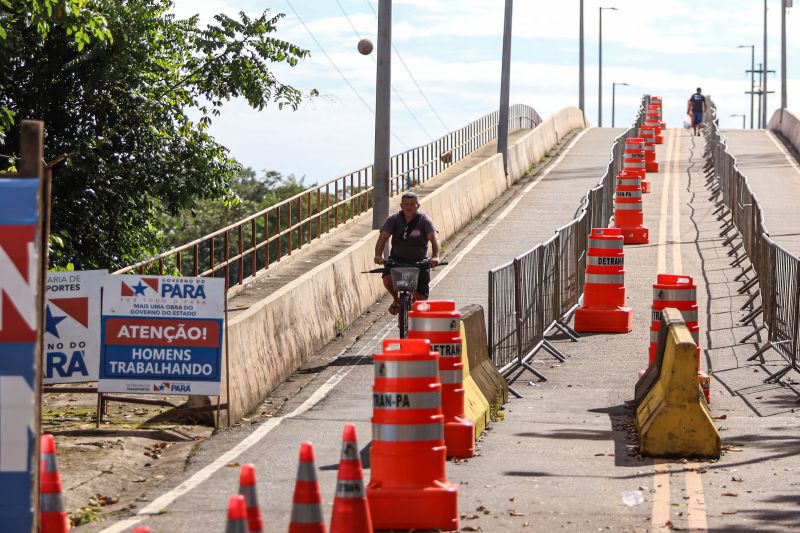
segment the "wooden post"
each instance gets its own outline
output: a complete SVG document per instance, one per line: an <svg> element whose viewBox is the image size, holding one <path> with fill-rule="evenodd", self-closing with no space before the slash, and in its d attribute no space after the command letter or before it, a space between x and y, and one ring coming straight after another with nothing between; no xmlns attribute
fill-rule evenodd
<svg viewBox="0 0 800 533"><path fill-rule="evenodd" d="M39 253L38 281L36 298L37 302L37 333L34 360L34 442L31 452L33 469L32 503L33 513L33 532L37 532L39 528L39 455L41 424L42 382L42 366L44 334L43 310L45 303L45 293L48 259L47 241L49 233L49 188L45 185L43 161L43 135L44 125L42 121L22 120L20 131L20 176L24 178L35 178L39 180L39 210L37 235L35 245Z"/></svg>

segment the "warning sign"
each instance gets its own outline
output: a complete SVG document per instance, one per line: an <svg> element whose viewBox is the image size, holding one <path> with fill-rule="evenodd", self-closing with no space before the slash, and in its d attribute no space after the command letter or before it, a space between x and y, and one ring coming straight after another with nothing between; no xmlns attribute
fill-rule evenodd
<svg viewBox="0 0 800 533"><path fill-rule="evenodd" d="M45 308L45 359L43 368L45 384L85 382L98 380L100 353L100 297L102 284L108 274L103 269L92 271L62 272L49 272L47 280L47 302Z"/></svg>
<svg viewBox="0 0 800 533"><path fill-rule="evenodd" d="M102 351L99 388L101 392L167 393L176 394L218 395L220 390L224 305L224 280L213 278L194 278L155 276L109 276L104 285L102 320Z"/></svg>

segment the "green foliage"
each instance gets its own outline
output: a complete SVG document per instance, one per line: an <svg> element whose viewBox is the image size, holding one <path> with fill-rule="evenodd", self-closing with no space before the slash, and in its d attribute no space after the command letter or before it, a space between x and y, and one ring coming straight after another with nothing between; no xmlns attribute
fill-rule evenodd
<svg viewBox="0 0 800 533"><path fill-rule="evenodd" d="M0 0L0 22L6 37L0 41L0 106L15 115L0 113L0 130L4 115L15 121L28 118L45 120L47 161L66 153L66 162L54 170L51 233L51 258L54 265L73 263L76 269L127 265L156 253L164 245L157 226L162 214L175 215L194 206L199 199L222 199L232 206L237 201L229 185L242 167L206 132L213 117L219 115L224 101L242 96L256 110L271 103L296 109L304 95L278 80L271 70L275 62L295 66L309 52L274 37L281 15L271 16L267 10L259 17L216 15L214 24L200 29L197 17L177 21L169 12L171 0L28 0ZM10 134L0 142L1 153L19 154L17 127L5 122ZM56 5L64 6L63 20L56 17ZM188 114L199 111L200 119L193 123Z"/></svg>
<svg viewBox="0 0 800 533"><path fill-rule="evenodd" d="M87 0L0 0L0 40L13 42L18 36L12 32L17 31L32 32L41 43L47 38L54 26L60 27L72 40L66 44L80 53L94 39L101 42L111 42L112 38L106 19L89 5ZM4 138L5 134L14 124L15 112L4 105L0 105L0 143ZM9 30L13 34L9 38Z"/></svg>
<svg viewBox="0 0 800 533"><path fill-rule="evenodd" d="M255 171L247 167L233 181L231 185L233 196L226 200L209 199L199 201L193 208L184 209L174 216L166 215L161 216L160 226L170 249L195 240L238 221L299 193L306 189L302 177L299 181L294 175L284 176L275 171L264 171L261 177L257 177ZM263 221L259 221L259 227L263 226Z"/></svg>

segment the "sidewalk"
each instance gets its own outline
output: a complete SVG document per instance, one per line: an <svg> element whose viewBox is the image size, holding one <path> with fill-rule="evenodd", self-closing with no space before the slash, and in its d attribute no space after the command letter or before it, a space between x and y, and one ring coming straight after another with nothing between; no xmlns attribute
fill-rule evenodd
<svg viewBox="0 0 800 533"><path fill-rule="evenodd" d="M729 152L736 157L738 167L747 177L751 187L765 211L764 215L767 228L774 240L795 255L800 255L800 230L797 223L797 207L800 203L800 168L790 149L785 146L780 137L773 132L765 130L722 130L720 134L726 137Z"/></svg>

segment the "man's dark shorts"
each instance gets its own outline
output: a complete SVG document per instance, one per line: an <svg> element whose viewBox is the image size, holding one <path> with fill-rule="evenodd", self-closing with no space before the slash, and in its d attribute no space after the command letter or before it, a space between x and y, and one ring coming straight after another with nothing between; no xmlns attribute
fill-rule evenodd
<svg viewBox="0 0 800 533"><path fill-rule="evenodd" d="M693 127L701 124L703 119L703 112L698 112L696 111L692 113L692 118L693 118L692 123Z"/></svg>
<svg viewBox="0 0 800 533"><path fill-rule="evenodd" d="M417 292L427 298L429 297L430 269L426 268L424 269L420 269L418 279L417 287L416 292ZM382 278L390 277L390 274L386 274ZM393 261L398 261L394 258L389 258Z"/></svg>

